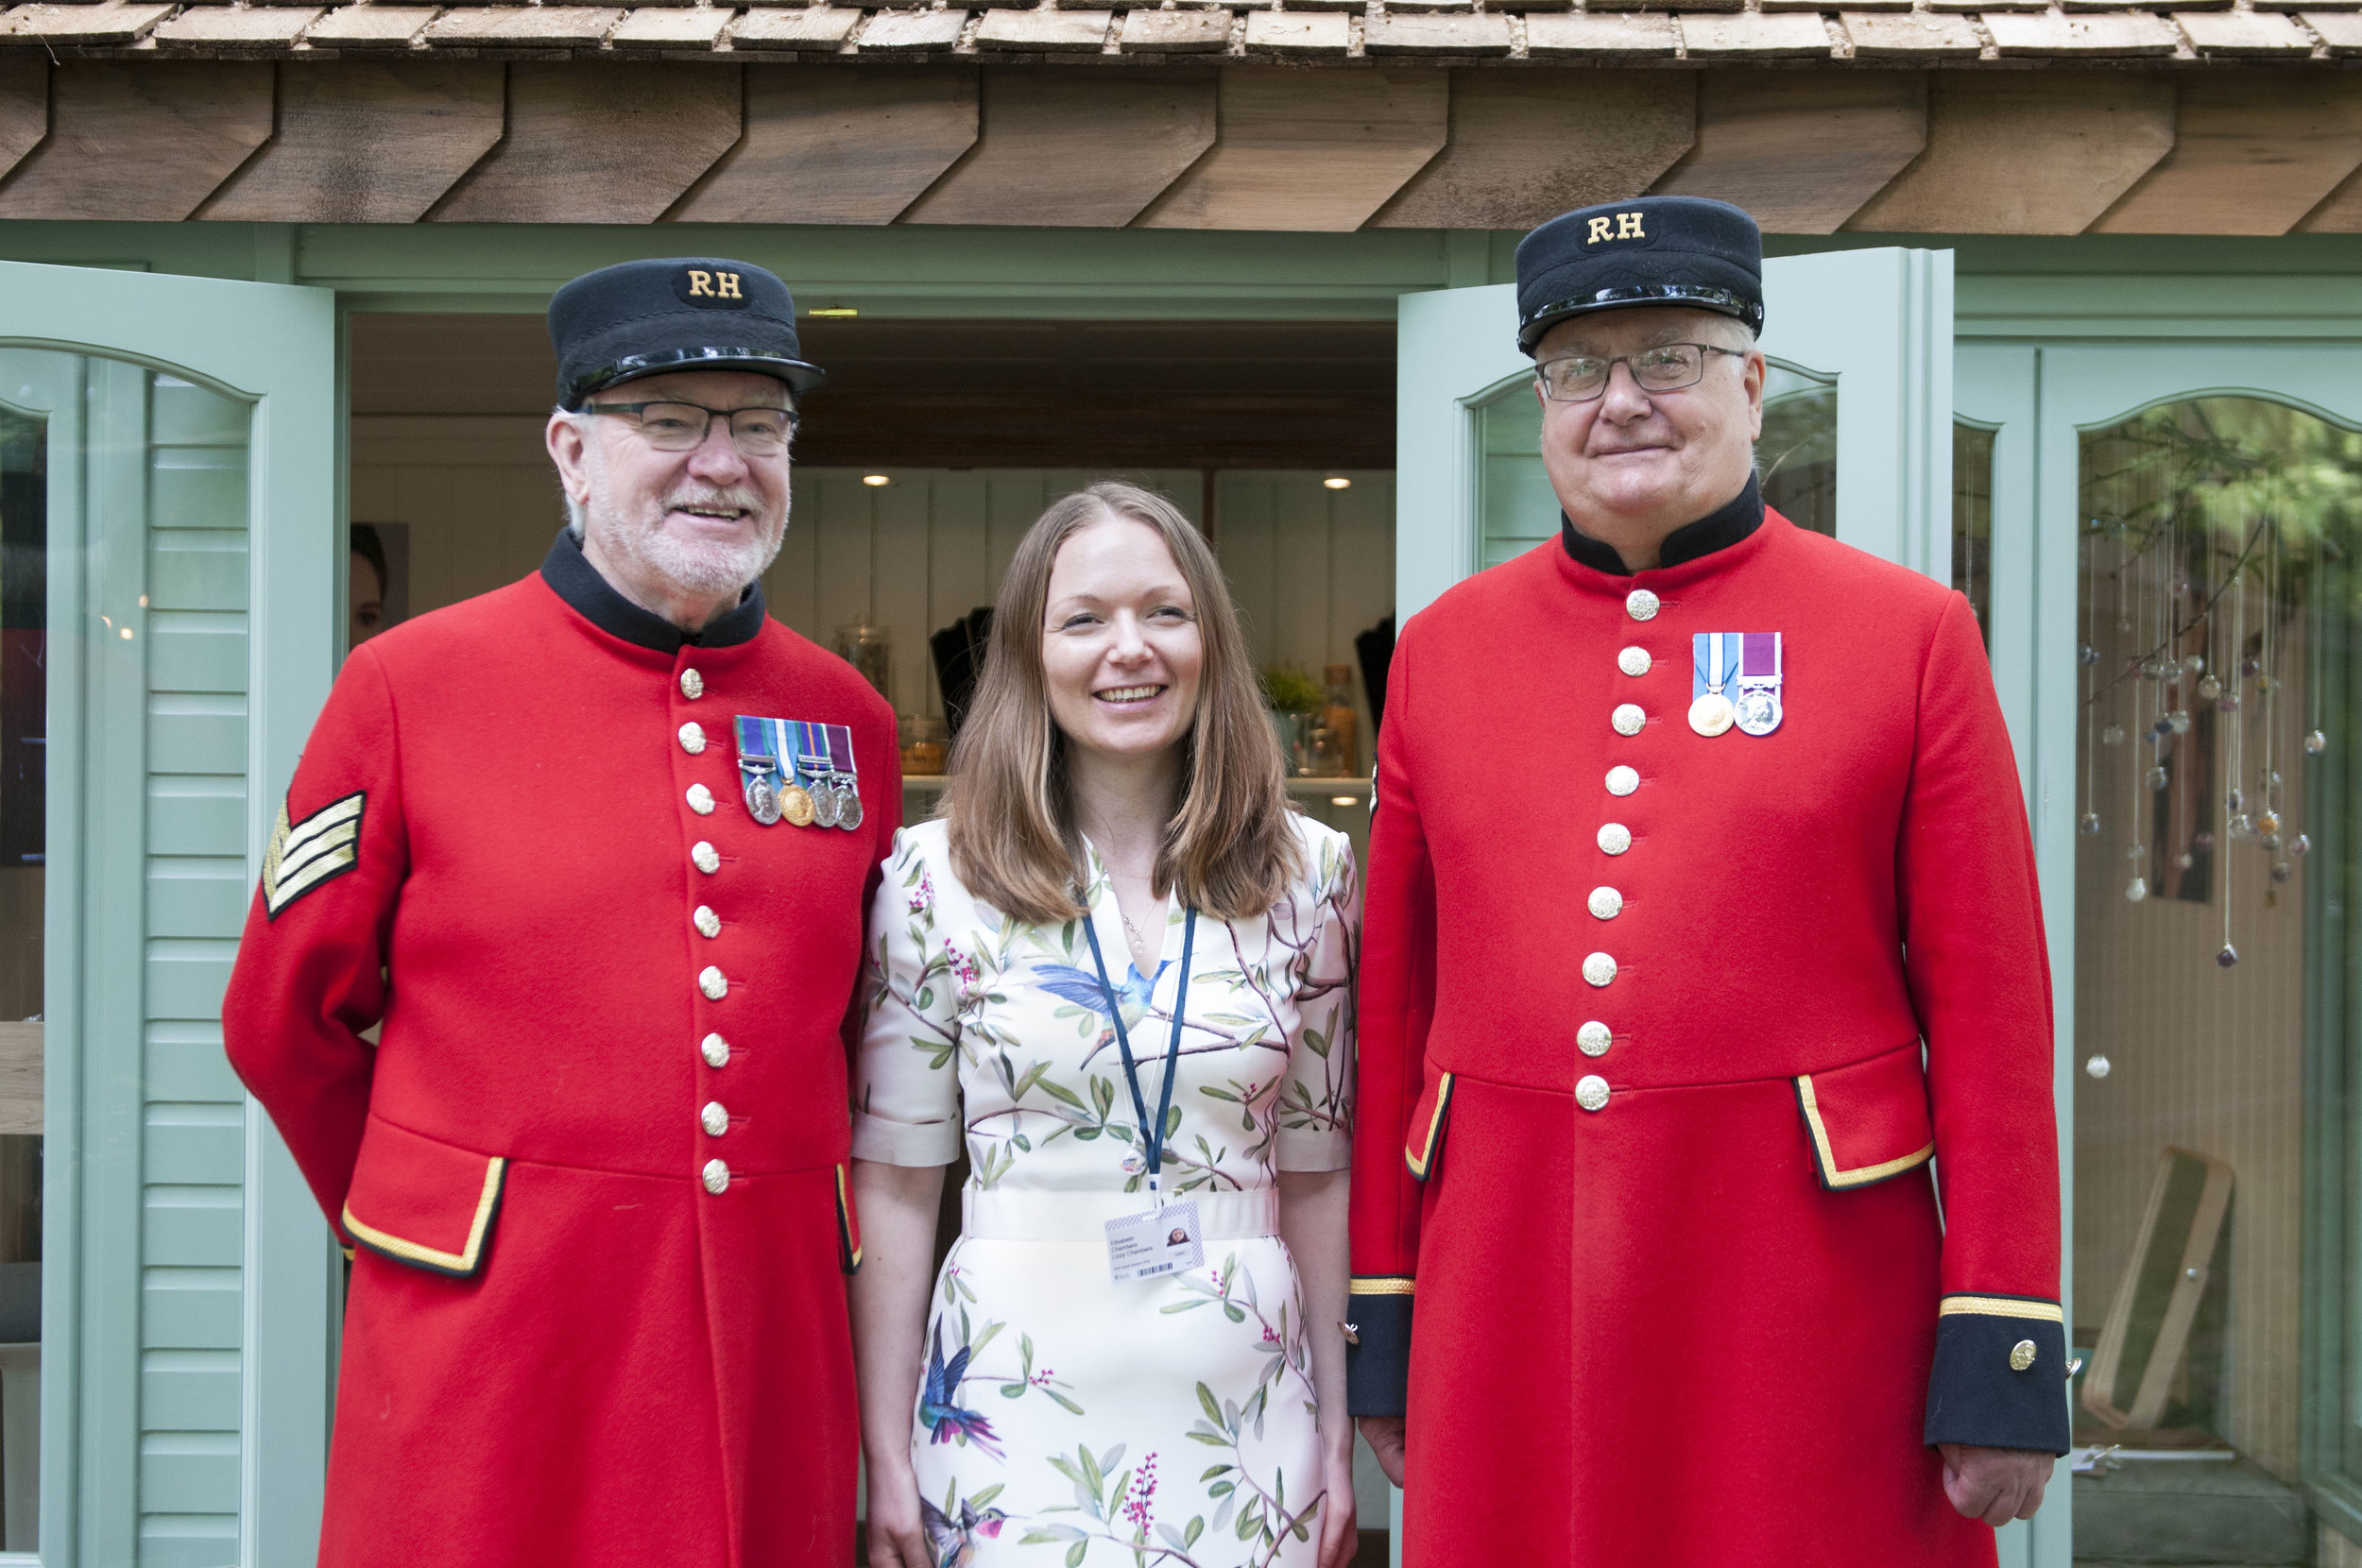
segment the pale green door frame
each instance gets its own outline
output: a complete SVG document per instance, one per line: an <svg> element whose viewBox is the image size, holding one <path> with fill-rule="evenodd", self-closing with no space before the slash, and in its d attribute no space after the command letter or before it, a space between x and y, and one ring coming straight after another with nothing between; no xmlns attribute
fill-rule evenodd
<svg viewBox="0 0 2362 1568"><path fill-rule="evenodd" d="M237 935L234 904L161 938L149 917L160 866L150 834L163 774L199 772L233 786L212 800L241 888L253 883L274 808L330 682L341 624L337 611L335 300L327 291L120 271L0 264L0 349L84 356L79 381L57 375L50 431L49 778L42 1523L40 1560L53 1568L97 1568L192 1555L166 1537L188 1488L160 1497L143 1409L222 1365L220 1352L154 1352L141 1340L145 1266L172 1217L156 1207L144 1172L157 1044L143 996L217 997ZM324 1468L336 1255L299 1171L255 1105L245 1101L237 1217L234 1463L180 1468L236 1527L195 1553L263 1568L314 1560ZM243 407L244 507L170 553L151 535L149 507L169 498L152 462L154 404L163 389L184 382ZM235 640L229 669L201 699L159 697L159 689L198 684L154 667L197 627ZM201 580L214 595L195 610L166 610L184 588Z"/></svg>

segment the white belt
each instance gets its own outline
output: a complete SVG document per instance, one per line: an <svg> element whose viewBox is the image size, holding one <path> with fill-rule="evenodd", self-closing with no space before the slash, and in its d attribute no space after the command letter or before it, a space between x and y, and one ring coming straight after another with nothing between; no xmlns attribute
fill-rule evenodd
<svg viewBox="0 0 2362 1568"><path fill-rule="evenodd" d="M967 1237L1039 1241L1104 1242L1106 1221L1144 1212L1154 1201L1148 1193L977 1190L963 1190L963 1232ZM1165 1195L1168 1202L1190 1200L1198 1205L1203 1236L1209 1240L1261 1237L1278 1235L1278 1195L1274 1187L1250 1190Z"/></svg>

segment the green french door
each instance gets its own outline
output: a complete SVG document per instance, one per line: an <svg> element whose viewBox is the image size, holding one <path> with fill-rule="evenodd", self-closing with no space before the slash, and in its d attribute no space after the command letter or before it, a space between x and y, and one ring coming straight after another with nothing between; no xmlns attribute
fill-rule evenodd
<svg viewBox="0 0 2362 1568"><path fill-rule="evenodd" d="M272 811L330 680L338 639L334 313L325 291L110 270L0 264L0 1561L205 1568L312 1561L324 1469L335 1253L292 1160L226 1066L218 1006Z"/></svg>
<svg viewBox="0 0 2362 1568"><path fill-rule="evenodd" d="M2321 1525L2362 1540L2362 1276L2353 1084L2362 1041L2350 905L2355 894L2357 730L2362 730L2362 349L2352 345L2221 342L1968 346L1959 352L1960 414L1990 425L1992 645L1995 673L2028 779L2061 1020L2058 1088L2068 1185L2068 1323L2078 1357L2072 1545L2075 1559L2205 1561L2265 1568L2315 1560Z"/></svg>

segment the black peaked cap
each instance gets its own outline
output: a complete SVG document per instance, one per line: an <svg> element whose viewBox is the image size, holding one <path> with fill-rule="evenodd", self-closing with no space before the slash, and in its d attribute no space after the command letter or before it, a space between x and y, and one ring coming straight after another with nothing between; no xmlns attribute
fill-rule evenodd
<svg viewBox="0 0 2362 1568"><path fill-rule="evenodd" d="M780 279L763 268L723 258L673 258L626 262L577 277L557 290L548 311L548 325L558 366L558 405L573 410L600 389L648 375L688 370L746 370L776 377L798 394L821 385L826 373L801 356L792 296Z"/></svg>
<svg viewBox="0 0 2362 1568"><path fill-rule="evenodd" d="M1572 315L1636 306L1688 306L1728 315L1759 332L1764 321L1761 230L1745 211L1727 203L1701 197L1670 196L1644 197L1579 209L1546 222L1527 234L1515 249L1519 349L1531 353L1549 328Z"/></svg>

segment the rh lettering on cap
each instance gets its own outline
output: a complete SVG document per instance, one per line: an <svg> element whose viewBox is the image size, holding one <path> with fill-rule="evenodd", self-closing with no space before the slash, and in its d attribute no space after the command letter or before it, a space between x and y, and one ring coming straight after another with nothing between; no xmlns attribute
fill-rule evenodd
<svg viewBox="0 0 2362 1568"><path fill-rule="evenodd" d="M687 274L690 298L741 298L741 274L731 272L711 272L696 269L688 269Z"/></svg>
<svg viewBox="0 0 2362 1568"><path fill-rule="evenodd" d="M1625 212L1607 216L1596 216L1588 219L1586 243L1595 245L1612 240L1647 238L1643 227L1644 212Z"/></svg>

